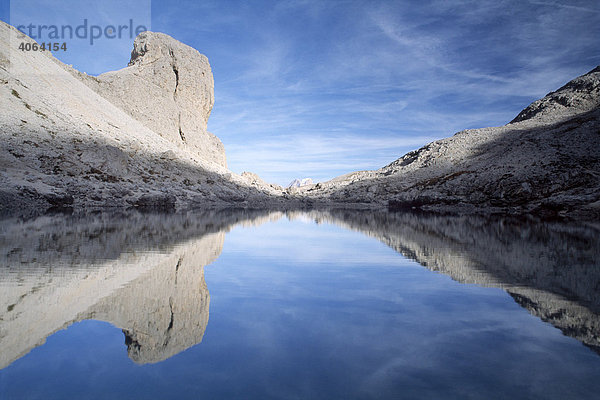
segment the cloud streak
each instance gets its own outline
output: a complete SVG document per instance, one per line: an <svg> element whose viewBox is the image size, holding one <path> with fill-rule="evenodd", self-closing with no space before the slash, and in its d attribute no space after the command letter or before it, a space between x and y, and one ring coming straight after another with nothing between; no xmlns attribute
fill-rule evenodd
<svg viewBox="0 0 600 400"><path fill-rule="evenodd" d="M600 13L600 9L598 8L594 8L578 6L571 5L567 4L563 4L554 2L532 1L528 1L532 4L537 5L542 5L562 8L584 12L589 13L587 12L596 13Z"/></svg>
<svg viewBox="0 0 600 400"><path fill-rule="evenodd" d="M599 47L591 31L585 32L575 24L591 27L593 20L581 15L579 21L570 22L577 10L544 8L537 10L522 5L492 2L433 2L420 6L399 2L392 5L383 1L367 9L354 2L347 2L344 11L331 6L311 15L328 28L314 34L321 36L322 48L307 59L298 56L306 44L298 41L307 34L299 32L297 38L286 28L270 26L270 39L258 46L263 50L253 52L244 73L217 90L217 102L210 127L225 143L233 169L251 169L268 179L282 184L303 175L323 180L353 170L378 168L416 147L466 128L501 125L509 121L529 103L593 67L593 51ZM344 29L342 38L338 30L340 19L352 19L352 29ZM363 137L366 143L356 144L355 136ZM350 145L341 148L335 144L345 141ZM285 17L285 11L279 10L277 18Z"/></svg>
<svg viewBox="0 0 600 400"><path fill-rule="evenodd" d="M152 2L152 29L168 34L208 55L214 74L216 101L208 128L224 142L230 166L237 172L249 170L275 182L286 184L294 178L307 176L320 180L356 170L378 168L431 140L451 135L461 129L501 125L509 121L531 102L595 67L600 61L600 25L597 0L556 3L552 1L483 0L361 1L350 0L326 2L315 0L289 1L183 1ZM87 72L114 69L116 60L114 52L106 57L75 57L74 65ZM124 50L119 67L127 62L129 49Z"/></svg>

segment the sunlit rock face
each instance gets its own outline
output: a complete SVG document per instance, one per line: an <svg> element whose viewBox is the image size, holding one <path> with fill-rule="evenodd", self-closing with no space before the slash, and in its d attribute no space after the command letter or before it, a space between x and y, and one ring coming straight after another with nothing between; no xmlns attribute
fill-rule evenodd
<svg viewBox="0 0 600 400"><path fill-rule="evenodd" d="M243 177L228 171L222 142L207 130L207 122L214 103L214 81L208 60L196 50L164 34L144 32L135 40L129 66L97 77L87 76L62 63L46 52L9 51L13 42L36 43L0 20L0 95L4 100L0 123L0 214L13 215L26 208L32 212L52 207L81 209L95 207L191 208L199 204L265 207L285 204L289 207L313 205L405 210L416 208L428 210L489 214L494 212L568 216L582 220L600 218L600 157L600 70L596 68L529 106L506 126L465 130L410 152L378 170L352 172L325 182L310 184L304 180L291 182L294 187L285 190L248 174Z"/></svg>
<svg viewBox="0 0 600 400"><path fill-rule="evenodd" d="M87 76L60 62L48 52L36 51L25 52L11 50L14 43L21 42L32 45L36 42L0 20L0 97L3 103L0 118L0 216L39 215L49 208L71 208L82 210L93 207L110 209L134 207L160 209L190 208L211 205L218 207L274 204L280 200L281 189L258 181L251 182L225 168L225 154L221 142L206 130L206 123L214 100L212 74L207 59L195 50L165 35L146 33L137 40L131 66L96 77Z"/></svg>
<svg viewBox="0 0 600 400"><path fill-rule="evenodd" d="M543 98L535 101L522 111L518 115L511 123L519 122L529 120L543 120L553 122L572 116L600 108L600 65L588 73L574 79L559 89L548 94Z"/></svg>
<svg viewBox="0 0 600 400"><path fill-rule="evenodd" d="M300 179L295 179L287 185L287 188L296 188L311 185L313 184L312 178L304 178Z"/></svg>
<svg viewBox="0 0 600 400"><path fill-rule="evenodd" d="M527 107L511 122L503 126L460 131L450 137L435 141L408 153L378 170L353 172L302 190L304 194L318 202L357 205L372 207L388 206L398 210L422 209L432 211L450 211L468 214L474 211L487 214L493 212L569 216L581 219L600 219L600 176L596 172L600 168L600 66L593 70L575 79Z"/></svg>
<svg viewBox="0 0 600 400"><path fill-rule="evenodd" d="M135 40L130 62L128 67L94 77L76 73L88 86L152 130L169 141L196 154L201 158L226 167L225 151L222 143L217 137L207 131L207 124L214 102L214 81L208 58L192 48L163 33L143 32Z"/></svg>

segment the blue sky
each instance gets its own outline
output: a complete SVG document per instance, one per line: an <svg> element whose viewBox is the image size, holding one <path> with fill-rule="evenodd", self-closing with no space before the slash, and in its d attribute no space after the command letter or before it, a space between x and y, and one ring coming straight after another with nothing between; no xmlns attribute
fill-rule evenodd
<svg viewBox="0 0 600 400"><path fill-rule="evenodd" d="M376 169L433 140L446 137L462 129L505 124L531 102L600 64L600 4L597 0L581 1L347 1L151 1L147 0L91 2L74 1L23 0L11 2L11 12L27 2L37 5L25 7L27 19L46 18L48 6L63 18L81 19L82 12L97 21L117 13L122 20L132 15L150 21L150 29L166 33L208 55L214 73L216 102L208 128L224 142L230 167L234 172L254 171L267 180L285 185L295 178L310 177L319 182L353 170ZM131 40L108 41L56 56L93 75L125 66L129 59ZM3 19L7 16L5 0Z"/></svg>

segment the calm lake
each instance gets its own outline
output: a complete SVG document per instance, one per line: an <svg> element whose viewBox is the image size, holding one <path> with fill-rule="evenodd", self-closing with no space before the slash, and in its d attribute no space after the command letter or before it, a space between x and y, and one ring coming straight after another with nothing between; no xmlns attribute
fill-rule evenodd
<svg viewBox="0 0 600 400"><path fill-rule="evenodd" d="M513 219L336 210L299 212L222 210L167 215L130 212L120 214L52 215L28 220L6 219L0 223L0 399L508 399L597 399L600 392L600 227L586 224Z"/></svg>

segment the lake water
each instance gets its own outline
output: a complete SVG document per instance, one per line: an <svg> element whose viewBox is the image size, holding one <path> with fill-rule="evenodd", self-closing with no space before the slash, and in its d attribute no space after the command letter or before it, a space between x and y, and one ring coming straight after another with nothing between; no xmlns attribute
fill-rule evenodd
<svg viewBox="0 0 600 400"><path fill-rule="evenodd" d="M600 228L591 225L498 218L461 217L403 213L332 211L293 212L225 210L166 215L132 213L77 216L54 215L30 220L4 219L0 229L0 399L432 399L596 399L600 390Z"/></svg>

